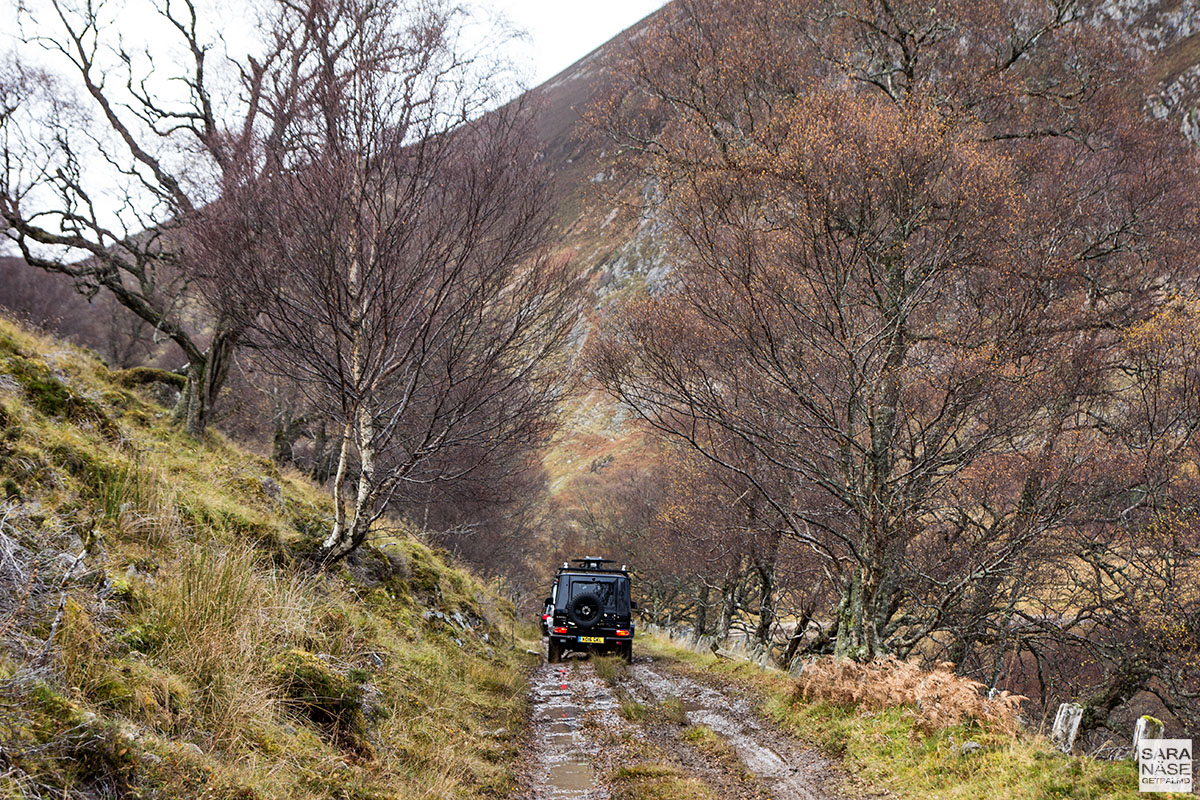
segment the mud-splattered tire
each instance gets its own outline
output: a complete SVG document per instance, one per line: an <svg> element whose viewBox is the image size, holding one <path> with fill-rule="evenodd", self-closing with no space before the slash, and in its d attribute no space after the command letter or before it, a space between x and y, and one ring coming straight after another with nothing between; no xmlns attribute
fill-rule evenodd
<svg viewBox="0 0 1200 800"><path fill-rule="evenodd" d="M633 657L633 653L632 642L624 642L619 645L619 655L623 658L626 663L632 663Z"/></svg>
<svg viewBox="0 0 1200 800"><path fill-rule="evenodd" d="M562 652L560 644L556 642L553 638L550 638L548 645L547 662L551 664L556 664L561 662Z"/></svg>

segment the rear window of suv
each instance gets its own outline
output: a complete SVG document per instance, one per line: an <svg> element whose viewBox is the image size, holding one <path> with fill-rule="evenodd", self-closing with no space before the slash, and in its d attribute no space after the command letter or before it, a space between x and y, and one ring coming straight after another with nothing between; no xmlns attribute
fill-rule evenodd
<svg viewBox="0 0 1200 800"><path fill-rule="evenodd" d="M624 578L601 576L576 576L561 576L559 590L556 595L559 607L565 609L577 597L584 594L594 594L607 612L620 614L628 614L629 610L627 585ZM565 582L567 591L562 590Z"/></svg>

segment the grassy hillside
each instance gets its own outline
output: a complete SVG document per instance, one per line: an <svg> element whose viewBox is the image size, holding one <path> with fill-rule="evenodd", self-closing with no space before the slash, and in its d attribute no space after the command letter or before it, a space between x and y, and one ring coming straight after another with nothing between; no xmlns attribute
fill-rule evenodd
<svg viewBox="0 0 1200 800"><path fill-rule="evenodd" d="M394 531L333 576L313 573L306 562L331 512L317 488L214 434L199 443L180 434L149 388L132 388L134 376L111 371L87 354L0 321L0 672L0 797L283 798L461 798L506 796L525 714L525 664L511 646L512 608L492 591L401 531Z"/></svg>

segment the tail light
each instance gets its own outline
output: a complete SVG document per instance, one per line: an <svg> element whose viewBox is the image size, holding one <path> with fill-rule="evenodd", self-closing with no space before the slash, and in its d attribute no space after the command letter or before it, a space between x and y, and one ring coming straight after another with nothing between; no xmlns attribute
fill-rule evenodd
<svg viewBox="0 0 1200 800"><path fill-rule="evenodd" d="M567 628L562 626L553 628L553 632L556 634L567 634Z"/></svg>
<svg viewBox="0 0 1200 800"><path fill-rule="evenodd" d="M542 620L545 621L548 619L549 619L550 615L548 614L543 614L542 616Z"/></svg>
<svg viewBox="0 0 1200 800"><path fill-rule="evenodd" d="M630 636L630 631L626 629L619 629L614 632L617 637L626 637Z"/></svg>

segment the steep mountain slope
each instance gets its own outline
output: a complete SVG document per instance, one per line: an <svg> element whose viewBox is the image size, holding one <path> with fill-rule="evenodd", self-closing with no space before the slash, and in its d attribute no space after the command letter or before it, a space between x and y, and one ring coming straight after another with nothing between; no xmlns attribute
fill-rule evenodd
<svg viewBox="0 0 1200 800"><path fill-rule="evenodd" d="M335 575L318 574L305 559L331 517L327 501L315 485L212 434L200 443L181 434L155 396L171 393L168 374L112 372L89 354L0 320L0 782L0 797L429 798L497 797L511 789L525 706L525 657L512 647L512 605L397 527ZM136 383L147 377L167 380L161 390Z"/></svg>
<svg viewBox="0 0 1200 800"><path fill-rule="evenodd" d="M1146 87L1148 107L1156 118L1169 118L1177 124L1183 133L1195 142L1200 142L1200 4L1193 0L1108 0L1100 4L1098 13L1127 28L1151 52L1152 64Z"/></svg>

